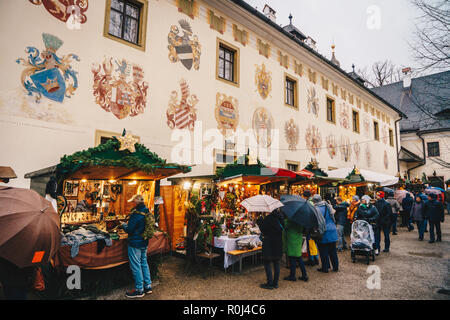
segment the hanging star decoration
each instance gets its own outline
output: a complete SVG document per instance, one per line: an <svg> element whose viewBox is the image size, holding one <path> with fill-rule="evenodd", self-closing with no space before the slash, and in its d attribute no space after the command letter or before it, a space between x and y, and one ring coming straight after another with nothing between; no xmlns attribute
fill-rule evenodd
<svg viewBox="0 0 450 320"><path fill-rule="evenodd" d="M135 150L135 145L138 141L138 139L135 139L130 132L124 132L124 135L117 137L115 137L119 140L120 144L120 148L119 151L128 150L132 153L133 153L137 150Z"/></svg>

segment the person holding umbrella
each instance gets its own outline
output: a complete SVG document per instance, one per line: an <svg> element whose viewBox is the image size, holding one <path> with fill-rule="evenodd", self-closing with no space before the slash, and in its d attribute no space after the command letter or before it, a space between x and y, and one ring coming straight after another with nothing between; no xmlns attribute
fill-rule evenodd
<svg viewBox="0 0 450 320"><path fill-rule="evenodd" d="M31 285L32 278L36 267L47 264L54 257L60 246L60 218L50 203L33 190L18 188L0 187L0 280L2 284L4 293L7 299L26 299L28 289Z"/></svg>
<svg viewBox="0 0 450 320"><path fill-rule="evenodd" d="M337 231L334 219L333 208L327 202L323 201L320 194L314 195L312 200L317 210L324 216L326 223L326 230L322 237L321 241L318 245L319 249L319 253L321 261L321 267L317 270L327 274L330 267L329 261L331 260L333 271L337 272L339 269L339 263L337 254L336 243L338 239Z"/></svg>
<svg viewBox="0 0 450 320"><path fill-rule="evenodd" d="M289 276L285 277L284 280L291 281L296 281L296 268L297 264L299 265L302 275L299 279L304 281L308 281L307 273L302 257L303 233L303 227L293 222L288 219L285 219L285 226L283 236L284 243L285 247L285 251L288 257L290 269L290 273Z"/></svg>
<svg viewBox="0 0 450 320"><path fill-rule="evenodd" d="M278 288L278 284L280 272L280 262L283 252L282 230L284 229L283 224L283 220L277 209L284 205L278 200L266 195L257 195L243 200L240 205L247 209L248 212L256 212L260 214L256 221L262 236L262 253L266 275L267 282L260 285L261 288L266 289L274 289ZM274 269L272 274L272 264Z"/></svg>

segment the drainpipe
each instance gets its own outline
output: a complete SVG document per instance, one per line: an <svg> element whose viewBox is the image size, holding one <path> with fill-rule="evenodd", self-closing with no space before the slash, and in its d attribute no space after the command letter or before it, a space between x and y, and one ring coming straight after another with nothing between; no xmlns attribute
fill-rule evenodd
<svg viewBox="0 0 450 320"><path fill-rule="evenodd" d="M397 123L402 120L402 119L401 115L400 118L394 122L395 130L396 147L397 157L397 170L400 175L399 153L399 151L398 144L399 144L398 137L398 128Z"/></svg>
<svg viewBox="0 0 450 320"><path fill-rule="evenodd" d="M410 176L410 172L413 170L426 164L425 144L425 142L420 133L420 130L417 134L418 137L422 140L423 152L423 162L416 166L407 170L407 174L409 179L411 180Z"/></svg>

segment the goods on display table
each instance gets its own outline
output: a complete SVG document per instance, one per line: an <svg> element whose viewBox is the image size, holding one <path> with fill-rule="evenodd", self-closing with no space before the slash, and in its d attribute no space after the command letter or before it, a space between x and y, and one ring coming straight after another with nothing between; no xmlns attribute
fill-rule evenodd
<svg viewBox="0 0 450 320"><path fill-rule="evenodd" d="M121 227L122 223L126 222L135 205L130 199L136 194L142 195L146 206L153 215L155 189L156 181L169 176L190 171L191 167L174 164L168 164L162 159L134 140L131 135L125 134L121 137L115 138L95 148L91 148L62 158L56 169L56 176L58 183L58 208L61 218L61 227L62 237L61 246L55 259L57 265L67 266L75 264L83 268L107 268L128 262L127 245L128 234ZM169 250L169 245L167 237L162 231L156 230L154 237L149 240L148 255Z"/></svg>

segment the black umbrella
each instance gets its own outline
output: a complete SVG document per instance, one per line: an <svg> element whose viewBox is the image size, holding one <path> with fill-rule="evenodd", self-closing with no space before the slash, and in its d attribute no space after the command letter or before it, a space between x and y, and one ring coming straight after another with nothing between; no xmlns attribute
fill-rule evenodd
<svg viewBox="0 0 450 320"><path fill-rule="evenodd" d="M293 195L283 195L280 200L284 205L281 210L286 216L289 220L308 229L309 229L317 225L317 219L315 213L315 208L306 200L299 196Z"/></svg>

